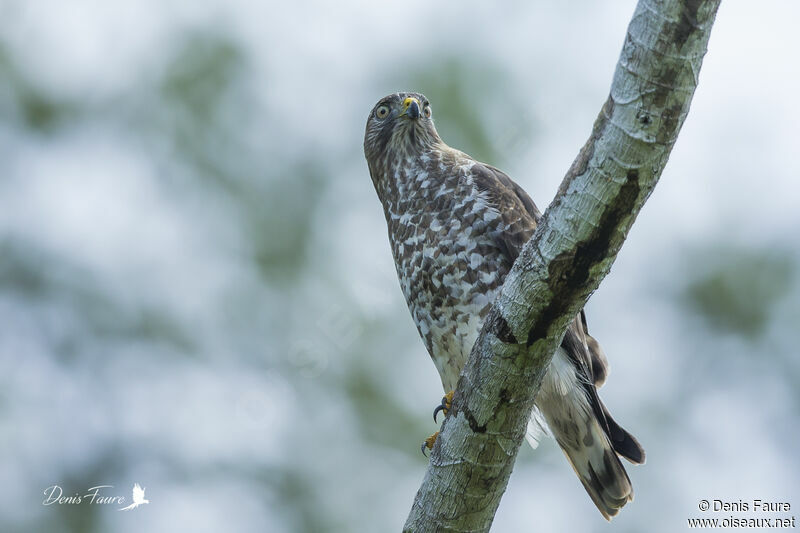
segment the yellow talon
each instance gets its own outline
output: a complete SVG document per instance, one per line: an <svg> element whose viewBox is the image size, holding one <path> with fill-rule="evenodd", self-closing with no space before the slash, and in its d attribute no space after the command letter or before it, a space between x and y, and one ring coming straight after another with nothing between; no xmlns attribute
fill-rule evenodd
<svg viewBox="0 0 800 533"><path fill-rule="evenodd" d="M422 442L421 448L421 452L426 456L425 450L432 450L437 438L438 438L439 432L437 431L429 437Z"/></svg>
<svg viewBox="0 0 800 533"><path fill-rule="evenodd" d="M453 399L454 391L450 391L443 397L440 405L436 407L434 411L433 416L435 423L437 420L437 414L441 411L446 417L451 407Z"/></svg>
<svg viewBox="0 0 800 533"><path fill-rule="evenodd" d="M440 405L435 408L433 415L435 422L437 415L441 410L446 417L451 407L453 399L454 391L450 391L443 397ZM439 433L438 431L426 439L425 439L421 446L421 450L424 455L426 455L426 450L432 450L432 449L438 437Z"/></svg>

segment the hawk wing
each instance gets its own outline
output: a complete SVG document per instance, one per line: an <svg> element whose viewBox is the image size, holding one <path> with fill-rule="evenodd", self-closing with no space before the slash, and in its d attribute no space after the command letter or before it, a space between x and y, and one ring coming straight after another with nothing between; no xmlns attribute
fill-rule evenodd
<svg viewBox="0 0 800 533"><path fill-rule="evenodd" d="M500 231L495 232L492 236L496 244L507 258L510 266L515 261L525 244L533 234L538 222L541 217L541 213L532 200L522 188L501 171L493 167L477 162L470 171L473 182L478 191L484 196L491 207L497 210L503 223Z"/></svg>
<svg viewBox="0 0 800 533"><path fill-rule="evenodd" d="M493 235L496 244L507 258L510 266L517 258L526 242L531 238L541 217L541 213L533 201L525 191L509 177L497 168L477 162L472 169L472 176L475 184L479 191L485 194L491 206L497 209L502 220L505 229ZM568 350L582 374L597 386L602 385L608 372L607 360L597 341L588 334L585 315L582 310L568 331L568 336L574 335L576 339L565 338L564 344L577 344L574 350ZM582 351L577 345L585 345Z"/></svg>
<svg viewBox="0 0 800 533"><path fill-rule="evenodd" d="M503 229L492 236L496 244L507 258L510 267L519 255L523 247L533 234L542 215L529 195L508 176L497 168L477 162L470 171L477 190L485 196L490 206L496 209L501 217ZM582 309L568 329L562 342L562 347L572 362L584 388L593 411L611 441L616 452L636 463L644 462L644 453L637 441L615 422L598 397L596 388L603 384L608 373L608 362L599 344L588 332L585 314Z"/></svg>

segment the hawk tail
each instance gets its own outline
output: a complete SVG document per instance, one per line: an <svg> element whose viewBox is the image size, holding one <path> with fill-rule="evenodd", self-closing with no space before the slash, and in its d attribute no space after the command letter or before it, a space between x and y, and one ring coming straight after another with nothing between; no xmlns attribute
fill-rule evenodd
<svg viewBox="0 0 800 533"><path fill-rule="evenodd" d="M590 415L583 427L579 427L581 443L589 444L577 447L559 443L562 449L587 492L603 516L608 520L615 516L626 503L633 500L634 496L633 489L629 478L615 451L595 418ZM555 437L558 440L558 430Z"/></svg>
<svg viewBox="0 0 800 533"><path fill-rule="evenodd" d="M615 452L629 461L634 464L643 464L645 461L645 453L643 448L633 435L617 424L601 401L597 398L597 403L602 413L602 418L605 423L605 431Z"/></svg>
<svg viewBox="0 0 800 533"><path fill-rule="evenodd" d="M644 451L636 439L614 421L598 397L593 384L578 382L568 362L558 351L540 392L540 398L537 402L550 430L594 503L608 521L628 502L633 500L634 494L630 479L620 460L619 455L637 464L645 461Z"/></svg>
<svg viewBox="0 0 800 533"><path fill-rule="evenodd" d="M633 487L618 454L635 463L642 463L644 459L644 452L634 437L622 428L608 415L602 422L592 408L586 405L587 409L577 408L572 410L571 416L567 419L573 423L568 425L555 420L548 419L548 424L556 440L579 478L585 489L603 516L608 520L615 516L624 505L634 499ZM601 409L607 414L605 407L600 404Z"/></svg>

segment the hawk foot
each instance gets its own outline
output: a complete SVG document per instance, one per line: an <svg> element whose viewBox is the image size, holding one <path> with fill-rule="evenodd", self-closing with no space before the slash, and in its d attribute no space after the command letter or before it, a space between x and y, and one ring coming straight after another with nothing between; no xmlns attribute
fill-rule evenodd
<svg viewBox="0 0 800 533"><path fill-rule="evenodd" d="M432 449L437 438L438 438L439 432L437 431L429 437L423 441L420 449L423 454L427 457L426 450L432 450Z"/></svg>
<svg viewBox="0 0 800 533"><path fill-rule="evenodd" d="M437 416L440 411L447 417L448 412L452 405L454 391L450 391L443 397L440 405L436 407L433 413L433 418L436 423L437 420Z"/></svg>

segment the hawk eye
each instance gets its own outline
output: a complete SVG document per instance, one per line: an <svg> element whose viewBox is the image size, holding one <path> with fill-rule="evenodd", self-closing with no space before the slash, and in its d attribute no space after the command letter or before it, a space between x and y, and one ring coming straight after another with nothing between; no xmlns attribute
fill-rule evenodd
<svg viewBox="0 0 800 533"><path fill-rule="evenodd" d="M429 103L426 103L423 110L424 115L426 118L430 118L432 114L432 110Z"/></svg>
<svg viewBox="0 0 800 533"><path fill-rule="evenodd" d="M383 119L387 117L389 113L389 109L387 105L382 105L377 108L377 109L375 113L376 117L380 119Z"/></svg>

